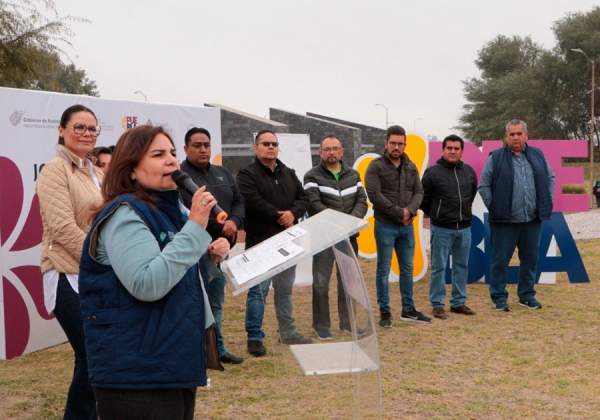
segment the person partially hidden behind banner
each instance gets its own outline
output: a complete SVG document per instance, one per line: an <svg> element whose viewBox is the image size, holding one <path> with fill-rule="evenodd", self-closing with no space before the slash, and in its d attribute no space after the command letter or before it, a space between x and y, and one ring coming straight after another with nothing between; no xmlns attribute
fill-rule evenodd
<svg viewBox="0 0 600 420"><path fill-rule="evenodd" d="M311 216L329 208L363 219L367 211L366 193L362 185L359 173L341 160L344 152L341 142L335 135L329 135L322 140L319 153L322 160L320 164L307 172L304 177L304 189L309 201L309 215ZM329 304L329 285L335 259L332 247L313 256L312 271L313 276L312 297L313 327L319 340L332 340ZM345 293L338 267L337 272L337 297L339 321L339 330L352 333L351 326ZM350 238L350 242L355 254L358 254L357 234ZM358 329L357 334L364 334L364 330Z"/></svg>
<svg viewBox="0 0 600 420"><path fill-rule="evenodd" d="M254 146L255 159L250 165L240 171L237 176L237 182L245 201L246 217L244 223L246 234L246 250L251 247L293 226L309 207L302 185L293 169L287 167L278 159L279 143L274 133L266 129L256 135ZM250 288L247 295L245 325L247 336L248 353L257 357L263 356L267 353L262 341L265 336L262 328L266 297L272 280L274 291L274 303L280 339L283 344L310 344L312 340L297 333L292 314L292 291L295 278L296 267L294 266Z"/></svg>
<svg viewBox="0 0 600 420"><path fill-rule="evenodd" d="M231 248L235 245L237 238L237 232L244 219L244 201L235 180L229 170L223 166L211 164L211 138L207 129L194 127L186 132L184 150L187 157L181 164L181 170L188 174L197 186L205 185L208 192L212 193L219 205L228 214L227 219L223 224L219 223L213 215L210 216L206 230L214 240L220 237L224 237L229 241ZM215 325L220 361L224 363L239 364L243 362L244 358L231 354L226 350L222 330L222 316L225 293L226 280L223 276L211 279L209 286L209 294L211 305L215 319ZM190 208L193 197L180 187L180 192L184 205Z"/></svg>
<svg viewBox="0 0 600 420"><path fill-rule="evenodd" d="M492 152L484 165L478 190L489 213L489 220L492 255L490 278L490 295L496 310L510 312L506 287L508 265L517 246L520 264L518 286L519 304L530 309L541 309L542 305L535 299L536 292L534 288L543 220L549 220L552 213L555 184L555 175L540 149L527 145L528 135L526 123L515 118L506 124L506 146Z"/></svg>
<svg viewBox="0 0 600 420"><path fill-rule="evenodd" d="M109 168L112 152L109 147L97 147L93 149L93 155L96 159L96 166L102 170L105 175Z"/></svg>
<svg viewBox="0 0 600 420"><path fill-rule="evenodd" d="M597 207L600 208L600 181L597 180L593 188L593 195L595 196L596 200Z"/></svg>
<svg viewBox="0 0 600 420"><path fill-rule="evenodd" d="M79 265L83 243L90 226L89 218L91 207L99 205L102 201L100 189L104 174L94 164L95 160L91 154L101 129L93 112L83 105L75 105L68 108L63 112L58 129L59 135L56 157L45 165L36 184L36 192L39 198L43 230L40 267L43 275L45 305L48 313L53 313L67 337L75 353L75 363L72 381L69 390L64 415L64 419L97 419L96 403L88 375L87 357L84 338L83 319L78 294Z"/></svg>
<svg viewBox="0 0 600 420"><path fill-rule="evenodd" d="M123 133L115 148L110 170L102 187L103 204L95 214L95 220L84 243L80 267L79 289L85 329L90 378L97 400L98 414L102 420L145 419L193 419L197 386L204 386L207 382L206 368L223 369L219 362L210 304L206 292L210 276L223 274L214 266L228 254L229 244L225 237L213 241L206 229L211 209L217 202L203 186L194 194L190 212L179 202L179 193L171 175L179 166L173 141L161 126L140 126Z"/></svg>
<svg viewBox="0 0 600 420"><path fill-rule="evenodd" d="M452 256L452 289L450 302L450 312L466 315L476 315L475 311L466 306L467 294L468 266L471 243L472 204L477 194L477 176L472 167L461 160L464 147L464 140L456 135L448 135L442 142L443 155L435 164L426 169L422 181L424 196L420 208L430 217L431 227L430 231L431 257L430 285L429 296L435 318L448 319L444 307L444 299L446 295L446 286L445 275L450 253Z"/></svg>

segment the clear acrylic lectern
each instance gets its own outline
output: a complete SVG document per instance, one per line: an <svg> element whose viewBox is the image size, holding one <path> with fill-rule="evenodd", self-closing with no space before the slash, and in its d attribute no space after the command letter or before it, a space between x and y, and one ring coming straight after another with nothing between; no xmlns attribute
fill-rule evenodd
<svg viewBox="0 0 600 420"><path fill-rule="evenodd" d="M331 247L336 261L339 278L342 285L350 321L351 333L345 342L343 338L302 345L291 345L290 350L306 376L317 376L331 374L350 374L354 376L352 395L354 404L337 413L342 418L381 418L381 387L379 354L376 330L372 311L360 265L348 238L369 225L367 221L342 213L328 209L222 263L221 268L234 295L238 294L324 250ZM337 303L330 298L329 305L332 314L336 312ZM338 330L337 322L332 321L332 329ZM335 285L337 281L333 275L330 283Z"/></svg>

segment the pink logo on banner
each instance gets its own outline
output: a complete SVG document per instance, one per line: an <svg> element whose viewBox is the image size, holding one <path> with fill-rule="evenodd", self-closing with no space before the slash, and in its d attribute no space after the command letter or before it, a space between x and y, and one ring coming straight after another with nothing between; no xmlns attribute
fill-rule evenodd
<svg viewBox="0 0 600 420"><path fill-rule="evenodd" d="M39 265L23 265L9 268L13 275L7 277L3 271L2 276L2 286L4 301L4 322L6 353L6 358L10 359L23 354L30 338L31 319L26 302L30 299L34 302L36 311L41 318L48 320L54 317L47 314L44 304L43 285ZM20 232L15 232L15 228L23 210L24 195L22 178L19 169L10 159L0 156L0 212L0 243L3 253L8 255L7 261L11 261L10 255L19 251L27 250L40 244L43 230L40 215L40 209L37 194L33 197L25 223ZM18 287L8 279L16 276L21 283L22 287ZM25 299L19 290L24 288L31 298ZM18 235L10 249L6 250L7 243L12 243L13 235ZM3 265L2 270L8 269Z"/></svg>

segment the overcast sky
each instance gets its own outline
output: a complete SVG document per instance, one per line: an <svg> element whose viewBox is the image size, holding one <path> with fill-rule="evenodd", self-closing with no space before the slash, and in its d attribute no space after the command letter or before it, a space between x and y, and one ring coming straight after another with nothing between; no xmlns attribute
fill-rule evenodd
<svg viewBox="0 0 600 420"><path fill-rule="evenodd" d="M389 121L426 135L442 138L453 132L464 103L461 81L478 75L474 62L481 47L499 34L527 36L547 48L554 46L553 23L571 12L589 12L598 0L468 0L402 1L355 0L199 1L106 0L94 1L55 0L60 16L71 15L90 19L92 24L73 24L76 35L71 39L76 51L70 54L76 66L86 70L90 79L95 80L103 98L144 101L143 95L132 93L141 90L151 102L197 105L218 103L264 117L272 107L300 113L312 112L384 128L387 113L377 102L388 107Z"/></svg>

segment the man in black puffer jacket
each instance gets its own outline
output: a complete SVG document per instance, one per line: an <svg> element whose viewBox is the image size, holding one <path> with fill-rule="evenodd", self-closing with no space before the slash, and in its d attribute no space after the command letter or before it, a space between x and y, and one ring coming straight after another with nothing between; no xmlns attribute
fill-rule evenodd
<svg viewBox="0 0 600 420"><path fill-rule="evenodd" d="M464 144L463 139L455 135L449 135L443 141L443 157L425 171L422 181L424 196L420 209L430 216L431 230L430 242L431 246L430 297L434 318L447 319L443 301L446 296L445 272L449 254L452 253L452 296L450 300L450 312L475 316L475 312L466 306L466 287L468 275L468 263L471 244L471 234L472 204L477 193L477 177L473 168L461 160Z"/></svg>
<svg viewBox="0 0 600 420"><path fill-rule="evenodd" d="M314 215L328 208L360 218L363 218L367 211L366 194L362 185L359 173L341 160L344 151L340 139L330 134L322 140L319 154L322 160L320 164L307 172L304 177L304 189L309 201L309 216ZM313 326L320 340L333 340L330 330L330 317L328 296L330 280L335 259L332 247L314 255L312 269L313 277L312 296ZM338 312L340 320L339 331L352 332L348 308L338 268L337 272L338 286ZM357 234L350 238L350 242L355 254L358 254Z"/></svg>

